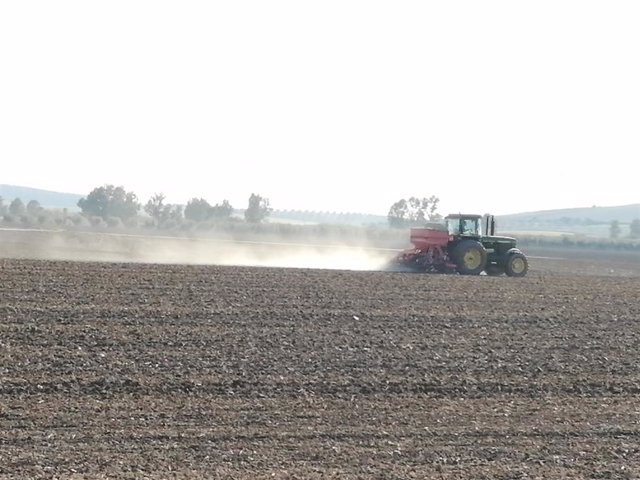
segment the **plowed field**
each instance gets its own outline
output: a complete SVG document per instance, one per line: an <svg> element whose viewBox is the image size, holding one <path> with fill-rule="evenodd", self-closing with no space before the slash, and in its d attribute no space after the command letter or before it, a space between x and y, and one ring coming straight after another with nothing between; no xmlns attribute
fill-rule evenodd
<svg viewBox="0 0 640 480"><path fill-rule="evenodd" d="M640 474L640 278L629 262L592 272L592 263L533 261L529 275L522 279L282 268L73 262L42 260L0 259L0 478L400 478L638 478Z"/></svg>

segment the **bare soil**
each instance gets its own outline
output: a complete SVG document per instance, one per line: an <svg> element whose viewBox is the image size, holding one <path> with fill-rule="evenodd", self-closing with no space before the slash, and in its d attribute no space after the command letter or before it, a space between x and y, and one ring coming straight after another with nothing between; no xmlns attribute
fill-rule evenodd
<svg viewBox="0 0 640 480"><path fill-rule="evenodd" d="M18 259L0 259L0 478L389 478L638 478L640 474L640 301L640 267L632 260L585 257L559 259L532 258L530 274L523 279L311 269L83 262Z"/></svg>

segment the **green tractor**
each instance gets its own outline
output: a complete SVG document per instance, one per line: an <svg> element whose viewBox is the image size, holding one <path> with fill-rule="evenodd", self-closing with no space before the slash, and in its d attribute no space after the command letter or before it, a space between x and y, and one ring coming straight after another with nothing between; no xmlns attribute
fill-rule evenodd
<svg viewBox="0 0 640 480"><path fill-rule="evenodd" d="M410 240L414 247L399 254L393 262L395 266L413 271L438 272L456 272L467 275L478 275L484 272L488 275L495 276L505 274L514 277L524 277L528 270L528 259L516 246L516 238L495 235L495 218L491 215L484 216L473 214L451 214L444 218L444 223L420 228L412 228Z"/></svg>

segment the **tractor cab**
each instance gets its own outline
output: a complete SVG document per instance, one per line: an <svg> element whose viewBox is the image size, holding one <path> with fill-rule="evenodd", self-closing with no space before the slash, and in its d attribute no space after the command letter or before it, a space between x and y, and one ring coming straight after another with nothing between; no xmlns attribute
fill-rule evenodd
<svg viewBox="0 0 640 480"><path fill-rule="evenodd" d="M481 227L481 222L482 216L474 214L449 214L445 219L446 224L449 235L456 237L464 237L479 238L482 236Z"/></svg>

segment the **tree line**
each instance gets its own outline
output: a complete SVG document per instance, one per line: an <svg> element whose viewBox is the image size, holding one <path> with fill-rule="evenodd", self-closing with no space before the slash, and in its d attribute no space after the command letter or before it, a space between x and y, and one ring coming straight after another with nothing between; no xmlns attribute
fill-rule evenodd
<svg viewBox="0 0 640 480"><path fill-rule="evenodd" d="M94 189L89 194L78 201L78 206L83 214L104 219L111 218L117 218L124 222L136 217L141 209L153 220L155 226L161 227L169 221L179 222L182 218L195 222L202 222L210 220L229 220L232 216L234 209L228 200L224 200L219 204L212 205L203 198L191 198L185 206L165 203L166 196L161 193L153 195L144 206L139 202L135 193L131 191L127 192L122 186L105 185ZM268 199L256 194L252 193L243 216L248 223L260 223L268 217L272 210Z"/></svg>
<svg viewBox="0 0 640 480"><path fill-rule="evenodd" d="M38 201L34 200L30 200L25 206L24 202L20 198L16 198L7 206L5 206L2 197L0 197L0 214L5 215L9 214L17 216L24 215L28 215L35 216L42 213L44 210Z"/></svg>
<svg viewBox="0 0 640 480"><path fill-rule="evenodd" d="M619 220L613 220L609 226L609 234L610 238L615 240L621 238L622 229ZM629 225L629 238L636 239L640 239L640 219L635 218L637 219L633 219Z"/></svg>
<svg viewBox="0 0 640 480"><path fill-rule="evenodd" d="M440 200L438 197L434 196L418 198L413 196L406 199L400 199L391 206L387 216L389 226L395 228L404 228L423 225L426 223L436 221L443 218L437 211Z"/></svg>
<svg viewBox="0 0 640 480"><path fill-rule="evenodd" d="M178 227L184 221L197 223L230 221L235 210L228 200L212 205L204 198L192 198L184 205L166 203L166 196L162 193L155 194L143 205L134 192L125 190L122 186L105 185L95 188L85 197L81 198L77 204L83 216L94 226L101 223L111 226L121 224L129 226L138 226L139 213L145 212L152 226L160 229ZM399 200L392 205L387 216L389 226L396 228L404 228L442 219L437 210L440 199L435 196L421 198L413 197ZM4 206L0 196L0 214L27 220L25 216L38 219L38 223L45 223L46 219L45 209L35 200L31 200L26 206L19 198L14 199L9 206ZM248 223L254 224L263 222L273 212L268 199L253 192L248 200L248 205L244 212L244 220ZM73 224L81 224L81 219L73 218ZM3 218L6 222L12 218Z"/></svg>
<svg viewBox="0 0 640 480"><path fill-rule="evenodd" d="M31 200L26 204L19 198L13 199L7 206L0 196L0 219L5 223L18 223L27 226L53 224L60 226L80 226L87 223L91 226L105 225L111 227L122 225L130 227L147 226L152 226L160 229L181 227L184 223L193 224L208 222L221 222L242 221L234 215L235 210L227 199L213 206L204 198L192 198L184 205L165 203L166 197L161 193L153 195L144 205L139 201L137 195L121 186L105 185L95 188L86 196L81 198L77 203L81 214L70 213L66 208L61 211L53 211L43 208L37 200ZM267 219L273 210L268 199L258 194L252 193L248 200L248 205L244 212L244 219L247 223L254 224L260 223ZM147 215L141 218L141 211Z"/></svg>

